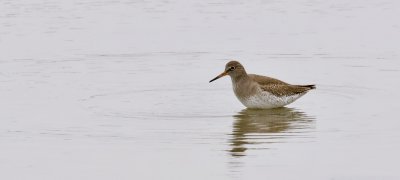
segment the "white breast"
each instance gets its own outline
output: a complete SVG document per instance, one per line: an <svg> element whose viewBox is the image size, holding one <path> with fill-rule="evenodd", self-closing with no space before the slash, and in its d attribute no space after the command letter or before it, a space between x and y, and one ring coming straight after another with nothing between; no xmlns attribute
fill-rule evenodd
<svg viewBox="0 0 400 180"><path fill-rule="evenodd" d="M282 107L289 104L293 102L305 94L305 93L293 95L291 96L276 96L268 92L264 91L257 93L254 95L249 97L243 98L238 97L238 98L244 106L248 107L249 108L266 109L273 108Z"/></svg>

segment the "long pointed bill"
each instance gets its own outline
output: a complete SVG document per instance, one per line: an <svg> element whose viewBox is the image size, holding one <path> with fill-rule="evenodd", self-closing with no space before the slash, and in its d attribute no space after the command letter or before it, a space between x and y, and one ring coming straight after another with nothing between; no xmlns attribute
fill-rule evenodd
<svg viewBox="0 0 400 180"><path fill-rule="evenodd" d="M228 74L225 70L224 72L219 75L208 82L210 83Z"/></svg>

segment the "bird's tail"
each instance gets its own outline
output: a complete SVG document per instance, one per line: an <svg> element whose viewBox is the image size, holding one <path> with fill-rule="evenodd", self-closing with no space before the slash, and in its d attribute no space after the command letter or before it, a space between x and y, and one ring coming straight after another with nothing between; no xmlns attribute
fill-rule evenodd
<svg viewBox="0 0 400 180"><path fill-rule="evenodd" d="M301 85L301 87L303 87L311 89L316 89L316 85L312 84L314 85Z"/></svg>

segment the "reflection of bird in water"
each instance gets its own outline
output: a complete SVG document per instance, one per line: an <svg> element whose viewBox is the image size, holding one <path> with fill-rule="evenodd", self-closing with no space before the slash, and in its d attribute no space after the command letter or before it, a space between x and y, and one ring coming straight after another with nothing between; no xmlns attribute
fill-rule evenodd
<svg viewBox="0 0 400 180"><path fill-rule="evenodd" d="M234 116L235 120L233 127L232 139L230 140L231 146L230 152L232 156L244 156L247 149L246 145L257 146L262 146L259 144L273 143L282 142L285 137L295 136L299 137L305 133L311 128L313 127L314 118L306 115L305 113L292 108L282 107L284 108L268 109L264 110L246 109L243 110ZM254 147L254 149L261 149L264 147Z"/></svg>

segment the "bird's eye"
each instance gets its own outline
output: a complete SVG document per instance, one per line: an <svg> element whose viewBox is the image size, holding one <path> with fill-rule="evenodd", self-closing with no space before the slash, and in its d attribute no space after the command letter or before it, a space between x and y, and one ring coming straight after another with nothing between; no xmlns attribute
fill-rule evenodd
<svg viewBox="0 0 400 180"><path fill-rule="evenodd" d="M230 71L232 71L236 68L233 66L231 68L230 66Z"/></svg>

